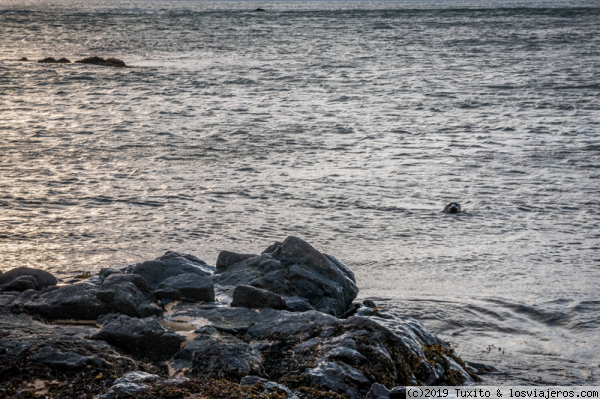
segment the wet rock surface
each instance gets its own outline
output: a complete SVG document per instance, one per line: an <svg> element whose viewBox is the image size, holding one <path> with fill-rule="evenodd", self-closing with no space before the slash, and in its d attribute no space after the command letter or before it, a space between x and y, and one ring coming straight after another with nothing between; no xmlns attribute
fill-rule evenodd
<svg viewBox="0 0 600 399"><path fill-rule="evenodd" d="M261 255L224 253L214 269L194 256L170 252L154 260L122 268L103 269L98 276L59 287L38 281L37 275L13 273L5 282L25 291L0 291L0 397L23 398L38 391L51 398L76 397L117 398L134 396L140 398L180 398L193 393L213 397L245 398L257 393L267 398L386 398L394 396L394 387L409 385L458 385L471 383L479 379L478 374L495 371L493 367L477 363L465 364L448 344L430 332L416 320L396 314L371 301L354 301L358 292L353 273L334 257L322 253L298 238L290 237L283 242L272 245ZM54 325L36 321L31 318L54 321Z"/></svg>

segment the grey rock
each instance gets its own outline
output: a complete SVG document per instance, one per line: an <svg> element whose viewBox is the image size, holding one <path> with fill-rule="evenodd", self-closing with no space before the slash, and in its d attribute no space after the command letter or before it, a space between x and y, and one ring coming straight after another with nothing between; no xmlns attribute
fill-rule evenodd
<svg viewBox="0 0 600 399"><path fill-rule="evenodd" d="M109 275L116 274L122 273L121 270L113 268L102 268L99 273L98 275L103 282Z"/></svg>
<svg viewBox="0 0 600 399"><path fill-rule="evenodd" d="M390 399L390 393L391 391L381 384L376 383L371 386L371 387L369 391L365 397L365 399Z"/></svg>
<svg viewBox="0 0 600 399"><path fill-rule="evenodd" d="M316 310L312 306L309 301L303 298L299 297L287 297L283 299L285 300L286 309L295 312L303 312L311 310Z"/></svg>
<svg viewBox="0 0 600 399"><path fill-rule="evenodd" d="M327 259L335 265L355 283L356 283L356 279L354 274L348 267L343 264L333 256L327 254L323 254Z"/></svg>
<svg viewBox="0 0 600 399"><path fill-rule="evenodd" d="M49 346L45 346L38 350L31 358L33 361L41 363L51 368L65 370L76 370L81 369L89 365L90 366L97 369L100 368L105 369L110 368L111 364L100 358L96 357L84 356L70 352L63 352L60 350Z"/></svg>
<svg viewBox="0 0 600 399"><path fill-rule="evenodd" d="M149 288L144 279L140 276L136 274L132 274L112 273L105 278L102 283L102 288L105 289L117 285L124 283L130 283L134 284L143 295L148 299L153 299L152 291Z"/></svg>
<svg viewBox="0 0 600 399"><path fill-rule="evenodd" d="M330 362L323 362L315 368L307 369L305 373L308 377L313 385L317 385L344 395L348 398L358 399L367 392L371 384L369 380L364 376L362 372L352 367L342 363Z"/></svg>
<svg viewBox="0 0 600 399"><path fill-rule="evenodd" d="M291 390L283 385L276 383L260 377L252 376L245 376L240 382L240 386L257 386L260 384L263 394L268 394L275 393L289 399L298 399L298 397L293 394Z"/></svg>
<svg viewBox="0 0 600 399"><path fill-rule="evenodd" d="M98 325L102 326L109 323L120 316L120 314L118 313L110 313L108 314L99 316L96 321Z"/></svg>
<svg viewBox="0 0 600 399"><path fill-rule="evenodd" d="M214 377L238 380L247 375L263 375L265 374L260 353L251 348L249 344L228 334L222 333L212 326L208 326L199 330L199 335L194 339L193 364L193 370L197 373Z"/></svg>
<svg viewBox="0 0 600 399"><path fill-rule="evenodd" d="M83 283L58 288L52 291L33 295L28 291L24 292L21 297L13 303L13 310L22 310L31 314L36 314L44 318L52 320L57 319L96 320L100 315L111 313L111 307L96 296L99 290L96 286Z"/></svg>
<svg viewBox="0 0 600 399"><path fill-rule="evenodd" d="M133 371L127 373L114 381L114 384L127 383L139 383L155 381L160 379L160 376L140 371Z"/></svg>
<svg viewBox="0 0 600 399"><path fill-rule="evenodd" d="M249 285L267 290L284 297L300 297L306 299L314 309L334 315L340 315L346 311L358 293L353 274L335 258L322 254L306 242L296 237L289 237L282 243L277 243L271 246L259 257L250 258L230 265L226 268L217 270L214 280L216 284L236 286L243 285Z"/></svg>
<svg viewBox="0 0 600 399"><path fill-rule="evenodd" d="M158 295L165 295L169 292L177 292L173 290L179 291L181 297L192 299L196 301L215 301L215 292L213 283L210 277L206 277L195 274L180 274L166 279L159 285L159 289L163 291Z"/></svg>
<svg viewBox="0 0 600 399"><path fill-rule="evenodd" d="M137 319L122 315L103 326L102 330L93 336L92 339L102 340L121 349L126 352L141 358L147 358L151 360L165 360L169 358L179 351L181 345L185 340L185 338L171 331L165 330L156 318L151 318Z"/></svg>
<svg viewBox="0 0 600 399"><path fill-rule="evenodd" d="M166 287L166 288L159 289L154 291L153 294L154 295L156 299L160 300L167 299L174 300L178 301L182 299L183 297L179 289L174 288L170 287Z"/></svg>
<svg viewBox="0 0 600 399"><path fill-rule="evenodd" d="M155 315L159 315L162 313L160 309L149 302L147 298L137 287L133 282L127 282L117 281L121 279L121 275L114 275L108 277L104 282L95 296L108 305L112 311L134 317L147 317ZM138 283L143 284L139 280Z"/></svg>
<svg viewBox="0 0 600 399"><path fill-rule="evenodd" d="M112 386L107 392L102 395L95 396L94 399L112 399L129 398L135 394L144 392L150 389L148 385L136 383L120 383Z"/></svg>
<svg viewBox="0 0 600 399"><path fill-rule="evenodd" d="M227 251L221 251L218 256L216 266L217 271L221 271L233 264L241 262L247 259L253 258L259 256L252 254L241 254L233 252Z"/></svg>
<svg viewBox="0 0 600 399"><path fill-rule="evenodd" d="M16 278L5 284L0 287L0 291L4 291L8 292L13 291L22 292L30 289L35 290L37 287L37 280L32 276L27 275L23 275Z"/></svg>
<svg viewBox="0 0 600 399"><path fill-rule="evenodd" d="M42 270L25 267L20 267L11 270L0 275L0 285L6 284L20 276L31 276L35 278L36 282L36 288L34 289L40 290L47 287L57 285L57 279L50 273Z"/></svg>
<svg viewBox="0 0 600 399"><path fill-rule="evenodd" d="M157 289L162 282L171 277L183 274L195 274L199 276L211 276L215 269L199 259L191 255L185 255L169 251L166 254L153 261L147 261L134 265L127 270L131 273L141 275L145 279L148 286L153 290Z"/></svg>
<svg viewBox="0 0 600 399"><path fill-rule="evenodd" d="M135 317L145 317L161 314L161 310L151 304L133 283L124 283L103 285L99 287L91 284L83 283L61 287L49 287L37 294L27 291L23 293L19 299L13 302L13 310L18 311L24 311L31 314L36 314L51 320L61 319L90 320L96 320L99 316L111 313L120 313Z"/></svg>
<svg viewBox="0 0 600 399"><path fill-rule="evenodd" d="M254 309L261 308L269 308L281 310L286 308L286 302L279 296L269 291L246 285L241 285L236 287L233 293L233 300L231 304L232 307L245 307Z"/></svg>

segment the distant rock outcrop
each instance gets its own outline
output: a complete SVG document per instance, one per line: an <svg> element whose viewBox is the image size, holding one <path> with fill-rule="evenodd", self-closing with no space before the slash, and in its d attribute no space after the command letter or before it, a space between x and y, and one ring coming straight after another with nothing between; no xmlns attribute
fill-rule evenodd
<svg viewBox="0 0 600 399"><path fill-rule="evenodd" d="M88 64L104 66L117 67L127 67L124 61L114 58L110 58L106 59L95 56L91 56L93 57L88 57L81 60L76 61L76 63Z"/></svg>

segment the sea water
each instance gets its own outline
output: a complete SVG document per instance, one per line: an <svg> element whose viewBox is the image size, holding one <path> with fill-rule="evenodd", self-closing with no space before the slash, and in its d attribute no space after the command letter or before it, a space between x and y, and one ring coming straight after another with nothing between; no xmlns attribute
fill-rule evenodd
<svg viewBox="0 0 600 399"><path fill-rule="evenodd" d="M563 384L591 385L600 383L600 3L579 1L497 2L346 2L48 1L0 0L0 270L24 266L44 268L61 277L155 258L168 250L191 253L213 264L220 250L256 253L292 234L339 258L356 273L361 298L371 298L401 314L413 316L453 345L464 359L490 364L501 370L485 379L484 384ZM60 65L16 61L66 57L73 61L92 55L120 58L133 68L110 68L76 64ZM439 212L448 200L461 202L464 212L453 216Z"/></svg>

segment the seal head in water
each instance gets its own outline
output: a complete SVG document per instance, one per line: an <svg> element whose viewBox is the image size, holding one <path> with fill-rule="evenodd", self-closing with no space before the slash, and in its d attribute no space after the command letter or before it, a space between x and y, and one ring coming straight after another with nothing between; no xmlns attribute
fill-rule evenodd
<svg viewBox="0 0 600 399"><path fill-rule="evenodd" d="M445 207L442 212L447 213L453 214L461 212L461 207L459 203L455 202L449 202Z"/></svg>

